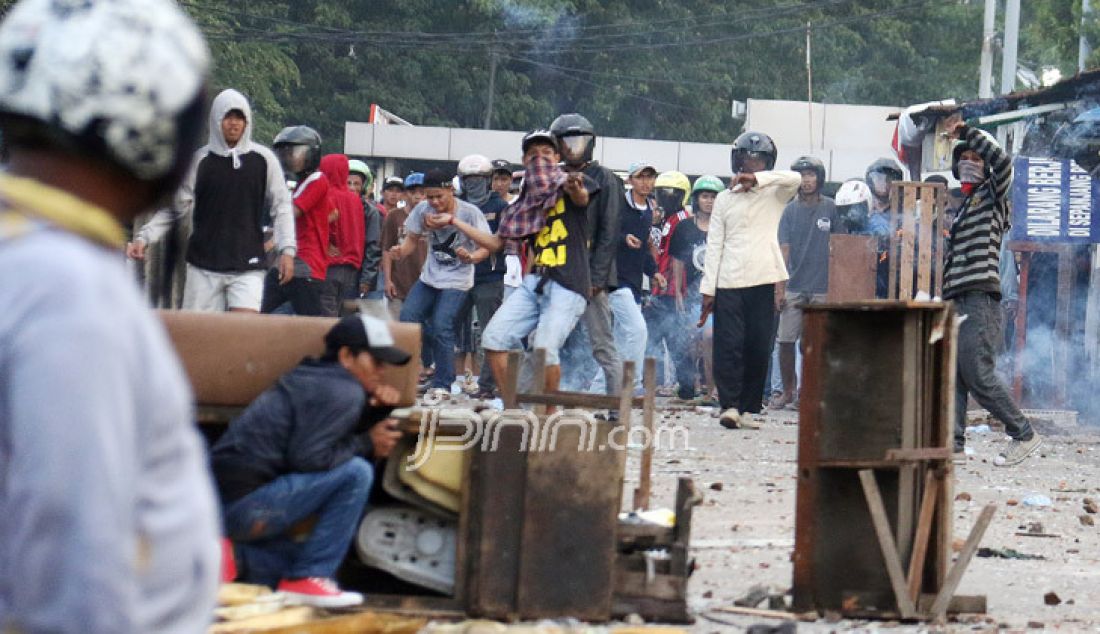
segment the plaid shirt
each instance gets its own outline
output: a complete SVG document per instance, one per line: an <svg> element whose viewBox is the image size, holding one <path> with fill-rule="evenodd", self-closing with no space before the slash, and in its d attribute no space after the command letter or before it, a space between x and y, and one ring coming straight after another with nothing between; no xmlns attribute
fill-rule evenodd
<svg viewBox="0 0 1100 634"><path fill-rule="evenodd" d="M498 233L502 238L522 238L535 234L545 226L546 212L554 207L563 194L562 187L566 180L566 174L555 164L545 157L535 157L526 170L521 193L517 199L502 212Z"/></svg>

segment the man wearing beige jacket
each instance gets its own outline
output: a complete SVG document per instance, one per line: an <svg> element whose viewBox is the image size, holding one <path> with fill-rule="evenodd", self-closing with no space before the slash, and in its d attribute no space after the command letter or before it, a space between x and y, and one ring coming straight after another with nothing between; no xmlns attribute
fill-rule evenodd
<svg viewBox="0 0 1100 634"><path fill-rule="evenodd" d="M721 192L716 198L707 239L704 275L700 286L703 302L699 326L703 327L713 311L714 317L714 376L722 411L719 422L728 429L757 429L760 425L749 415L761 412L767 368L774 337L775 313L775 284L789 278L777 237L778 225L786 205L797 192L801 182L800 174L792 171L772 171L778 154L775 145L768 135L750 131L737 136L731 152L732 176L729 190Z"/></svg>

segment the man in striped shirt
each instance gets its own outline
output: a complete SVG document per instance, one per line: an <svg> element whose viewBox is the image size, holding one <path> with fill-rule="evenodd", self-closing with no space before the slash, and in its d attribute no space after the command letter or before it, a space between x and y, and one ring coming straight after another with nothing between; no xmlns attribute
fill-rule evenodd
<svg viewBox="0 0 1100 634"><path fill-rule="evenodd" d="M1001 290L999 269L1001 246L1004 234L1009 227L1008 196L1012 175L1011 159L990 135L976 128L971 128L958 118L948 123L950 134L959 139L953 151L953 174L961 182L965 199L951 229L944 270L943 298L953 300L956 312L963 318L958 335L956 394L955 449L956 457L964 460L965 427L968 396L972 394L977 402L1003 423L1012 441L993 461L997 466L1009 466L1021 463L1041 446L1042 440L1012 400L1004 383L995 373L995 362L1002 326L1000 306Z"/></svg>

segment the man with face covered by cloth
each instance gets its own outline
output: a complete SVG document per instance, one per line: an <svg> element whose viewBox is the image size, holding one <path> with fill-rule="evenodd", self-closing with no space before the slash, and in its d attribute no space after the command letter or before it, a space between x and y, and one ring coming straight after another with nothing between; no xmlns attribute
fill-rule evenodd
<svg viewBox="0 0 1100 634"><path fill-rule="evenodd" d="M488 324L503 300L503 284L505 265L503 253L492 253L475 264L474 285L468 293L466 302L459 314L457 327L459 351L464 361L466 353L475 354L472 320L474 309L482 329ZM470 155L459 161L458 170L463 199L481 209L491 233L496 233L500 223L500 216L508 204L492 186L494 171L493 163L483 155ZM473 398L488 399L495 398L496 386L487 358L482 364L478 377L478 388Z"/></svg>
<svg viewBox="0 0 1100 634"><path fill-rule="evenodd" d="M961 183L965 198L950 231L943 274L943 299L953 300L955 309L963 319L959 326L955 407L955 456L958 461L965 461L964 449L967 402L970 395L1004 425L1011 442L994 460L996 466L1009 466L1021 463L1042 445L1042 440L1012 400L1006 386L994 371L1002 324L1000 311L1001 285L999 269L1002 242L1010 220L1007 202L1012 175L1012 160L990 135L953 117L945 126L951 135L960 139L953 151L953 174Z"/></svg>

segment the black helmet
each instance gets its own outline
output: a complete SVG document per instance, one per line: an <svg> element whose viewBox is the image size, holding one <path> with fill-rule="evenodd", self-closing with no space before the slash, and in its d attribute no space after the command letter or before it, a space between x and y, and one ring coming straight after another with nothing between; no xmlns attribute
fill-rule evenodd
<svg viewBox="0 0 1100 634"><path fill-rule="evenodd" d="M581 165L592 161L596 134L590 121L582 115L575 113L561 114L552 122L550 130L558 140L560 149L567 164L574 165Z"/></svg>
<svg viewBox="0 0 1100 634"><path fill-rule="evenodd" d="M773 169L777 156L777 149L771 138L767 134L749 131L741 134L734 140L731 152L731 166L734 173L741 173L743 158L750 156L762 156L766 164L765 170Z"/></svg>
<svg viewBox="0 0 1100 634"><path fill-rule="evenodd" d="M790 170L800 173L811 170L815 172L817 177L817 191L820 191L824 184L826 171L824 163L820 159L810 156L801 156L792 163Z"/></svg>
<svg viewBox="0 0 1100 634"><path fill-rule="evenodd" d="M557 138L553 135L551 131L544 129L536 129L524 135L521 144L521 150L523 154L526 154L528 147L534 142L539 141L551 144L556 150L560 152L560 147Z"/></svg>
<svg viewBox="0 0 1100 634"><path fill-rule="evenodd" d="M874 161L867 169L865 175L865 180L871 185L869 179L873 173L880 172L895 181L900 181L904 177L902 169L898 162L889 158L881 158Z"/></svg>
<svg viewBox="0 0 1100 634"><path fill-rule="evenodd" d="M321 137L317 131L307 126L299 125L285 128L276 135L273 145L275 153L283 167L285 173L297 175L307 174L316 170L319 166L321 154Z"/></svg>

